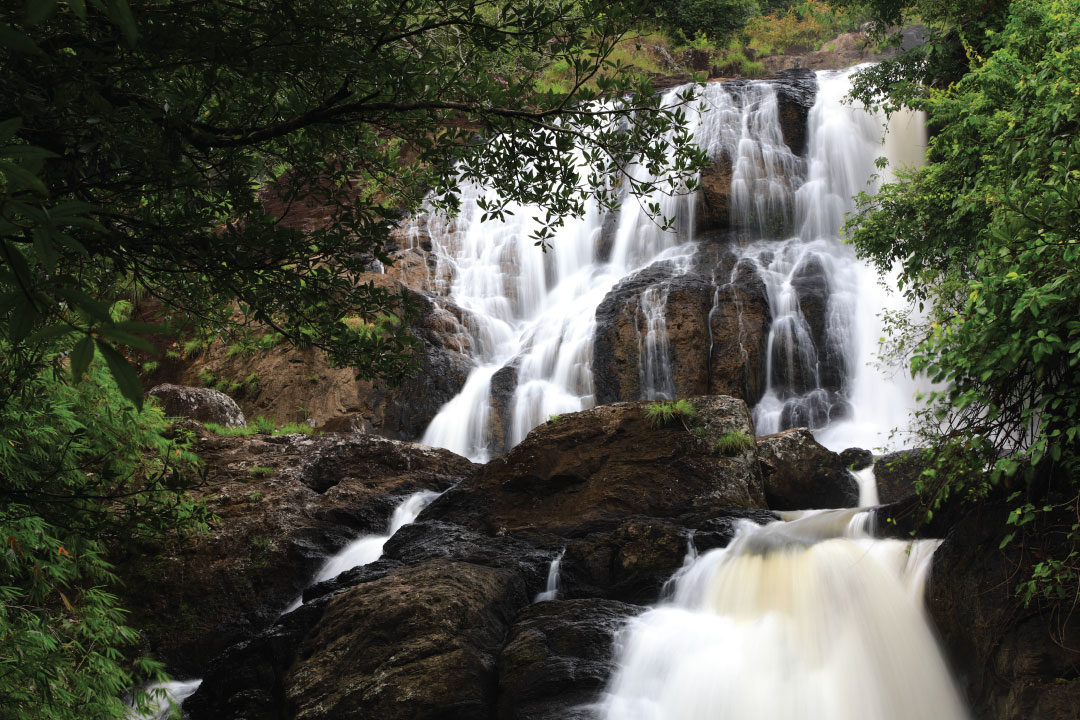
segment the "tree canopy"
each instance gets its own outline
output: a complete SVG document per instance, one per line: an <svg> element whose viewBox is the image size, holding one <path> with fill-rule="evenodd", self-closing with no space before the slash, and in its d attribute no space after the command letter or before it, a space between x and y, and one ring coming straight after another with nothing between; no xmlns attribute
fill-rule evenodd
<svg viewBox="0 0 1080 720"><path fill-rule="evenodd" d="M413 369L407 325L385 319L409 313L407 298L357 280L376 258L386 262L385 241L396 220L425 202L453 212L462 181L481 180L499 194L485 209L497 218L511 201L535 204L543 215L535 241L544 246L564 216L581 212L590 197L606 205L690 178L702 160L684 127L680 103L664 108L648 83L609 58L615 43L634 27L638 10L631 3L553 0L245 0L239 3L174 0L29 0L0 9L0 541L0 718L122 718L122 693L161 672L152 661L133 662L120 651L133 637L107 588L112 579L105 549L112 543L194 530L208 521L204 510L186 494L198 477L182 434L174 437L155 408L142 406L142 387L125 355L150 346L145 334L167 329L132 321L129 299L150 296L212 337L278 334L293 343L318 347L363 378L400 379ZM316 202L330 218L306 227L283 221L280 211ZM544 92L538 80L556 63L573 78L565 92ZM357 330L345 318L362 318L378 331ZM636 167L645 167L653 181L634 176Z"/></svg>
<svg viewBox="0 0 1080 720"><path fill-rule="evenodd" d="M1031 537L1037 562L1018 588L1023 598L1075 602L1080 558L1077 542L1080 481L1080 19L1077 0L1015 0L986 7L922 2L917 7L942 24L939 39L931 46L865 73L859 91L863 100L925 109L932 131L927 165L863 201L862 214L851 222L857 250L885 271L897 265L906 297L928 311L928 323L916 327L911 367L943 385L923 415L923 440L934 448L935 465L923 475L937 507L951 496L972 499L1008 494L1014 504L1007 523L1022 528L1043 517L1063 539L1052 552Z"/></svg>

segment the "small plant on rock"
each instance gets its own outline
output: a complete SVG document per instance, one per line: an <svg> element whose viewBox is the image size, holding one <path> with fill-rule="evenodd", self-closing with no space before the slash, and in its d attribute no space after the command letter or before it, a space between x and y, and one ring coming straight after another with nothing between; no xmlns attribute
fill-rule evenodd
<svg viewBox="0 0 1080 720"><path fill-rule="evenodd" d="M752 437L746 433L737 430L725 433L719 436L715 442L715 450L722 456L729 457L737 455L743 452L754 448L754 441Z"/></svg>
<svg viewBox="0 0 1080 720"><path fill-rule="evenodd" d="M687 399L681 399L677 401L658 402L650 403L645 409L645 414L648 421L656 428L669 426L678 420L686 430L690 429L688 423L697 417L697 410Z"/></svg>

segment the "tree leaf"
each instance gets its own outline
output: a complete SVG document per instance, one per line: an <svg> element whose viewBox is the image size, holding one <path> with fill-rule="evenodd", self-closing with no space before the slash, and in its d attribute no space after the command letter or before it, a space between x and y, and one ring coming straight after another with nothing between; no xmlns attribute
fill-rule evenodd
<svg viewBox="0 0 1080 720"><path fill-rule="evenodd" d="M104 357L111 373L121 392L138 410L142 409L144 400L142 384L130 362L114 348L105 342L98 339L96 346Z"/></svg>
<svg viewBox="0 0 1080 720"><path fill-rule="evenodd" d="M92 337L87 335L78 342L73 349L70 356L71 370L73 378L76 382L80 381L86 372L93 358L94 352L94 341Z"/></svg>
<svg viewBox="0 0 1080 720"><path fill-rule="evenodd" d="M31 26L38 24L49 17L55 9L56 4L56 0L27 0L26 5L26 23Z"/></svg>

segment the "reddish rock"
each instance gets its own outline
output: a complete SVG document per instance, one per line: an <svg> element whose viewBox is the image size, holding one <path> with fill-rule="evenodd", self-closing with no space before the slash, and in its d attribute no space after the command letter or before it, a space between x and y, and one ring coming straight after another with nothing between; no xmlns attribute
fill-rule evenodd
<svg viewBox="0 0 1080 720"><path fill-rule="evenodd" d="M839 456L820 445L807 428L796 428L756 439L757 451L762 467L764 490L769 508L773 510L799 510L854 507L858 505L859 491L857 483Z"/></svg>

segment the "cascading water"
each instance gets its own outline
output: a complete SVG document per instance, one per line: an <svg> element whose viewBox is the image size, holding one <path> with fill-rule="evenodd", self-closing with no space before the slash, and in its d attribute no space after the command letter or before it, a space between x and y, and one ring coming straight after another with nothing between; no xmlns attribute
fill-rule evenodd
<svg viewBox="0 0 1080 720"><path fill-rule="evenodd" d="M426 223L439 264L438 277L452 277L450 298L469 313L475 365L460 394L443 407L421 440L485 462L493 453L492 380L501 369L511 369L515 381L506 422L510 446L519 442L532 428L554 415L586 409L595 403L591 363L596 308L617 282L649 264L671 260L676 274L685 270L696 249L693 234L696 200L691 196L660 193L641 202L629 198L614 217L606 217L593 205L581 219L571 219L559 230L546 254L531 245L535 209L515 207L505 220L480 223L482 212L477 202L487 191L472 185L463 188L461 214L451 221L427 214L416 221ZM803 161L785 146L779 125L776 92L767 82L737 85L708 84L701 94L709 112L686 111L698 144L715 157L727 156L732 164L732 204L735 212L744 213L763 229L792 214ZM643 399L670 397L674 392L662 315L663 301L658 295L643 299L642 351L648 360L643 370ZM677 232L664 231L643 209L643 202L659 202L662 216L676 219ZM643 168L629 169L640 177L646 174Z"/></svg>
<svg viewBox="0 0 1080 720"><path fill-rule="evenodd" d="M597 711L604 720L864 720L965 720L967 714L939 652L921 605L924 587L936 540L905 541L876 539L865 533L864 513L853 509L791 513L788 520L760 526L744 520L730 546L704 554L676 576L673 600L630 621L617 640L616 672Z"/></svg>
<svg viewBox="0 0 1080 720"><path fill-rule="evenodd" d="M884 309L899 310L899 300L880 285L875 271L856 259L852 248L837 241L846 214L854 210L854 195L877 188L875 160L882 155L890 161L882 180L890 180L896 168L920 165L926 141L921 118L910 112L898 113L889 121L883 140L884 118L846 105L843 100L849 89L851 71L818 74L819 92L809 119L808 168L805 181L795 192L797 236L786 240L755 243L745 252L756 264L767 289L773 318L768 340L766 392L754 409L755 430L761 435L796 426L810 426L822 443L835 449L857 446L891 446L889 431L907 426L915 401L916 385L902 372L893 371L887 380L877 357L878 339L884 335L879 315Z"/></svg>
<svg viewBox="0 0 1080 720"><path fill-rule="evenodd" d="M388 527L385 535L371 535L359 537L348 544L340 551L327 559L311 581L312 584L332 579L350 569L376 561L382 556L384 545L400 528L413 522L424 508L432 502L440 493L429 491L420 491L410 495L394 509L388 521ZM303 600L302 595L288 606L281 614L287 614L301 605Z"/></svg>

